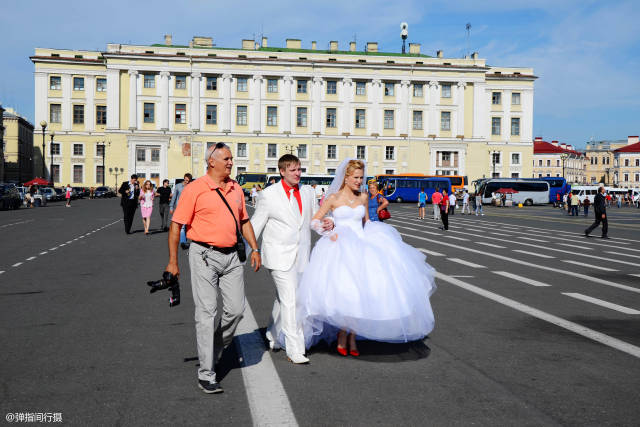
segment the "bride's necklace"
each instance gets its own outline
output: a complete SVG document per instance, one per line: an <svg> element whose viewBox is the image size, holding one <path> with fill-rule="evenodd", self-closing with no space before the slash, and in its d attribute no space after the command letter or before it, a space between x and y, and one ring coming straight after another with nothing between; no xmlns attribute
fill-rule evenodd
<svg viewBox="0 0 640 427"><path fill-rule="evenodd" d="M348 203L350 205L354 203L357 199L357 197L356 195L353 199L349 199L348 197L350 196L346 196L347 198Z"/></svg>

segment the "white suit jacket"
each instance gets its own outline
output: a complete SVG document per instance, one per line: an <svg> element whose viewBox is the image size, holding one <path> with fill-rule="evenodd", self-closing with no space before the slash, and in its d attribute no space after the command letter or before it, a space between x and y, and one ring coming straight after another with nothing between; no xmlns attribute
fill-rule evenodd
<svg viewBox="0 0 640 427"><path fill-rule="evenodd" d="M318 209L315 193L312 187L305 185L300 187L300 193L302 205L302 213L300 213L296 199L291 205L281 181L263 190L258 201L257 208L251 219L251 223L257 239L263 233L261 249L262 263L267 269L286 271L292 268L297 259L296 270L301 273L308 263L310 252L311 242L310 223L313 216Z"/></svg>

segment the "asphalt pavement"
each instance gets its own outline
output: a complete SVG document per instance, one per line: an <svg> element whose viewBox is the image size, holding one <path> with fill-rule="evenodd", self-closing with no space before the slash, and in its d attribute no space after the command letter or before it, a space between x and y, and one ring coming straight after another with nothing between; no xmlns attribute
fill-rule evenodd
<svg viewBox="0 0 640 427"><path fill-rule="evenodd" d="M406 344L362 343L360 358L340 357L333 348L318 346L310 351L311 364L297 367L288 362L284 352L266 352L261 336L267 324L275 293L268 271L245 271L248 308L234 345L225 352L219 370L225 394L207 396L196 387L197 358L187 252L180 251L182 304L169 309L165 292L149 295L146 281L159 278L167 261L167 233L157 232L145 237L138 211L132 235L125 236L118 199L76 200L69 209L56 202L44 208L0 212L0 340L4 346L0 356L0 412L7 413L60 412L64 424L75 425L386 425L536 425L638 425L640 386L640 208L609 209L610 240L581 236L594 217L570 217L549 206L521 208L485 208L485 216L454 214L445 233L433 219L418 220L415 204L391 205L392 224L408 243L426 252L428 262L438 270L437 290L431 300L436 318L436 328L426 340ZM157 208L152 219L152 230L160 223Z"/></svg>

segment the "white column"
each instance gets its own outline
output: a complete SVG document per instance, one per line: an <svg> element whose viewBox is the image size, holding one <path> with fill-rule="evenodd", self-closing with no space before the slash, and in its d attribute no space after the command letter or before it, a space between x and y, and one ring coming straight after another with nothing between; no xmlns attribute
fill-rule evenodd
<svg viewBox="0 0 640 427"><path fill-rule="evenodd" d="M371 83L371 90L368 99L371 104L371 112L367 120L367 126L370 130L369 134L374 133L382 134L383 122L383 114L381 110L382 96L382 83L380 79L374 79Z"/></svg>
<svg viewBox="0 0 640 427"><path fill-rule="evenodd" d="M351 133L353 132L353 125L354 119L351 113L351 102L353 94L353 82L351 78L345 78L340 82L341 86L341 99L342 111L340 123L340 133L348 132Z"/></svg>
<svg viewBox="0 0 640 427"><path fill-rule="evenodd" d="M410 97L409 90L411 82L408 80L402 80L400 86L401 106L399 114L399 124L398 128L400 134L409 134L409 113L409 101Z"/></svg>
<svg viewBox="0 0 640 427"><path fill-rule="evenodd" d="M120 125L119 117L120 109L120 70L114 69L107 69L107 129L118 129Z"/></svg>
<svg viewBox="0 0 640 427"><path fill-rule="evenodd" d="M231 88L232 74L223 74L222 77L223 82L222 87L222 94L223 100L222 107L222 115L223 131L231 131L232 127L232 121L233 113L231 105Z"/></svg>
<svg viewBox="0 0 640 427"><path fill-rule="evenodd" d="M291 132L292 128L291 124L292 118L292 107L291 103L292 99L292 89L294 82L293 78L290 76L285 76L283 80L283 88L281 98L284 100L283 111L279 112L280 118L279 122L280 132Z"/></svg>
<svg viewBox="0 0 640 427"><path fill-rule="evenodd" d="M62 90L63 100L61 108L62 108L62 131L72 131L72 109L73 109L71 97L72 91L72 78L71 74L62 74Z"/></svg>
<svg viewBox="0 0 640 427"><path fill-rule="evenodd" d="M94 92L95 94L95 76L85 76L85 130L90 132L95 130L95 126L96 120L95 113Z"/></svg>
<svg viewBox="0 0 640 427"><path fill-rule="evenodd" d="M465 92L466 82L458 82L456 86L457 102L456 100L457 108L457 135L464 135L465 123Z"/></svg>
<svg viewBox="0 0 640 427"><path fill-rule="evenodd" d="M506 141L510 139L511 129L511 91L506 89L503 93L503 120L502 118L503 124L501 131L501 138Z"/></svg>
<svg viewBox="0 0 640 427"><path fill-rule="evenodd" d="M252 78L250 83L249 94L253 108L250 108L249 115L249 129L252 131L264 132L262 121L263 113L262 102L264 77L261 75L254 75ZM264 112L265 116L266 112Z"/></svg>
<svg viewBox="0 0 640 427"><path fill-rule="evenodd" d="M195 131L200 131L200 93L201 73L196 72L191 74L191 109L190 113L191 121L191 129Z"/></svg>
<svg viewBox="0 0 640 427"><path fill-rule="evenodd" d="M439 128L440 130L438 112L436 106L439 100L439 81L429 81L429 93L428 104L429 102L428 113L429 117L428 122L429 135L439 135Z"/></svg>
<svg viewBox="0 0 640 427"><path fill-rule="evenodd" d="M322 126L322 113L321 108L322 86L323 81L322 77L314 77L312 87L312 132L321 132Z"/></svg>
<svg viewBox="0 0 640 427"><path fill-rule="evenodd" d="M128 72L130 80L129 95L129 128L137 128L137 81L138 71L134 70L129 70Z"/></svg>
<svg viewBox="0 0 640 427"><path fill-rule="evenodd" d="M158 116L157 122L160 130L168 130L169 128L169 72L163 70L160 74L158 89L160 96L160 100L157 113L155 112Z"/></svg>
<svg viewBox="0 0 640 427"><path fill-rule="evenodd" d="M48 114L48 90L47 73L41 72L36 72L35 75L35 122L34 122L37 129L41 120L46 120L48 123L50 118Z"/></svg>
<svg viewBox="0 0 640 427"><path fill-rule="evenodd" d="M522 110L521 127L521 141L527 142L531 142L533 139L533 132L532 128L533 120L533 110L534 106L533 99L534 94L533 89L526 89L521 91L521 106Z"/></svg>
<svg viewBox="0 0 640 427"><path fill-rule="evenodd" d="M485 132L488 125L489 116L488 105L486 97L486 83L482 82L474 82L474 94L473 117L473 131L472 138L488 138L488 134Z"/></svg>

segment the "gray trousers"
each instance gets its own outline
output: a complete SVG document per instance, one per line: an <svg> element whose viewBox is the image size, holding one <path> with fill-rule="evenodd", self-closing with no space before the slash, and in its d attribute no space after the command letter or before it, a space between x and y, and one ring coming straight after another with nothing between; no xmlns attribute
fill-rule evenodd
<svg viewBox="0 0 640 427"><path fill-rule="evenodd" d="M159 204L159 212L161 216L161 230L165 230L168 226L169 218L169 204L167 203L163 203Z"/></svg>
<svg viewBox="0 0 640 427"><path fill-rule="evenodd" d="M229 254L224 254L213 249L209 249L197 244L191 244L189 251L189 261L193 296L195 307L195 318L197 347L200 366L198 370L198 379L208 381L212 383L216 382L215 365L223 350L232 342L235 331L242 317L245 306L245 301L243 267L235 251ZM222 298L222 312L220 324L216 326L217 302L218 291Z"/></svg>

